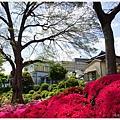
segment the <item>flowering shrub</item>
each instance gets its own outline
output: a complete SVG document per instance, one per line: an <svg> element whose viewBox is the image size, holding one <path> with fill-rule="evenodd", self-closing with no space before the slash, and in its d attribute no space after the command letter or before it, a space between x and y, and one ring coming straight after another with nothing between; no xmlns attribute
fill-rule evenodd
<svg viewBox="0 0 120 120"><path fill-rule="evenodd" d="M83 90L81 88L77 87L71 87L67 89L62 92L62 96L64 96L69 94L76 93L82 94L83 92Z"/></svg>
<svg viewBox="0 0 120 120"><path fill-rule="evenodd" d="M87 84L83 90L81 88L77 87L73 87L69 88L61 93L62 94L55 95L47 100L41 101L38 100L30 103L24 104L26 105L21 104L15 105L14 106L10 105L5 105L4 107L0 108L0 118L120 118L120 74L114 74L116 75L111 75L104 77L101 78L95 81L93 81Z"/></svg>
<svg viewBox="0 0 120 120"><path fill-rule="evenodd" d="M89 81L91 82L87 83L83 90L84 97L86 97L87 98L90 93L90 90L92 86L94 83L94 81Z"/></svg>
<svg viewBox="0 0 120 120"><path fill-rule="evenodd" d="M94 100L102 89L105 89L103 88L115 81L120 80L120 74L112 74L114 75L109 75L101 78L95 81L93 81L87 84L84 89L83 92L85 96L87 93L88 96L86 97L90 100L88 101L94 101Z"/></svg>
<svg viewBox="0 0 120 120"><path fill-rule="evenodd" d="M116 117L120 117L120 80L118 80L114 82L109 85L108 85L103 89L101 90L97 98L96 99L96 103L95 108L96 106L97 117L104 117L102 118L109 117L113 117L111 118Z"/></svg>

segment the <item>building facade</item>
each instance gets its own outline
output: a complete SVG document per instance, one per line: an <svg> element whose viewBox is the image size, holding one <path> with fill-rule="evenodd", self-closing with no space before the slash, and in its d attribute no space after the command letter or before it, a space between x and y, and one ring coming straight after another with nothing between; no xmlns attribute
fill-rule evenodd
<svg viewBox="0 0 120 120"><path fill-rule="evenodd" d="M32 64L30 65L25 68L27 70L31 73L35 84L42 84L44 82L50 84L53 82L48 78L48 72L50 68L50 64L48 64L40 63L42 64L38 63L34 63L36 64ZM76 58L72 61L60 61L59 63L68 70L68 73L72 73L74 70L76 73L76 77L79 78L82 76L83 76L83 70L88 63L85 62L89 60L88 59L80 58ZM54 80L53 83L56 83Z"/></svg>
<svg viewBox="0 0 120 120"><path fill-rule="evenodd" d="M86 67L85 66L84 73L84 78L85 82L87 82L98 79L100 77L108 75L105 73L107 73L106 70L107 72L106 65L105 56L105 52L101 51L102 52L98 55L92 58L91 59ZM119 73L120 69L120 56L116 56L116 64L117 70Z"/></svg>

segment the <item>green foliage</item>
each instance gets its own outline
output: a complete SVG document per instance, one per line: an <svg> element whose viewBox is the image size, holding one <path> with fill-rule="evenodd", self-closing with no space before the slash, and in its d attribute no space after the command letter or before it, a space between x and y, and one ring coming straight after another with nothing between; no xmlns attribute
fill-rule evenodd
<svg viewBox="0 0 120 120"><path fill-rule="evenodd" d="M84 79L80 80L78 80L79 87L83 88L84 86Z"/></svg>
<svg viewBox="0 0 120 120"><path fill-rule="evenodd" d="M6 86L8 87L0 87L0 94L4 93L5 92L9 92L11 90L11 86Z"/></svg>
<svg viewBox="0 0 120 120"><path fill-rule="evenodd" d="M9 92L11 90L11 86L8 86L4 88L4 92Z"/></svg>
<svg viewBox="0 0 120 120"><path fill-rule="evenodd" d="M8 81L8 75L5 74L0 72L0 86L2 86L2 83L5 87L5 83L9 82Z"/></svg>
<svg viewBox="0 0 120 120"><path fill-rule="evenodd" d="M27 104L29 100L27 99L29 98L24 98L24 103Z"/></svg>
<svg viewBox="0 0 120 120"><path fill-rule="evenodd" d="M32 94L26 94L26 98L30 98L31 99L32 98Z"/></svg>
<svg viewBox="0 0 120 120"><path fill-rule="evenodd" d="M29 91L29 90L33 89L34 82L31 75L28 71L24 71L22 74L22 82L23 88L23 92L28 93Z"/></svg>
<svg viewBox="0 0 120 120"><path fill-rule="evenodd" d="M28 94L23 94L23 98L25 103L32 102L32 101L41 99L44 100L49 98L53 96L54 95L59 94L65 90L67 89L65 88L69 88L73 86L79 86L79 88L83 88L84 82L84 80L78 80L74 78L69 78L68 80L64 81L64 80L60 82L57 84L53 84L49 86L48 85L47 83L43 83L41 86L36 84L37 85L34 85L33 89L28 92ZM0 88L0 91L2 91L1 100L2 98L1 103L6 104L4 103L8 104L10 102L12 95L12 91L11 87L7 87L9 88L6 88L6 91L7 91L9 92L5 92L4 93L5 89L2 88ZM10 91L8 91L9 89Z"/></svg>
<svg viewBox="0 0 120 120"><path fill-rule="evenodd" d="M33 94L35 91L34 90L30 90L29 93L29 94Z"/></svg>
<svg viewBox="0 0 120 120"><path fill-rule="evenodd" d="M60 92L62 92L66 89L65 88L61 88L60 90L59 88Z"/></svg>
<svg viewBox="0 0 120 120"><path fill-rule="evenodd" d="M3 66L3 62L5 62L1 56L0 57L0 72L4 71L4 68L1 66Z"/></svg>
<svg viewBox="0 0 120 120"><path fill-rule="evenodd" d="M63 80L64 81L60 81L58 84L58 88L60 89L61 88L65 88L65 81Z"/></svg>
<svg viewBox="0 0 120 120"><path fill-rule="evenodd" d="M68 78L70 79L66 80L65 84L66 82L66 88L75 86L79 86L78 80L74 78Z"/></svg>
<svg viewBox="0 0 120 120"><path fill-rule="evenodd" d="M67 69L62 66L63 65L57 64L52 64L49 71L49 76L51 80L56 80L54 81L59 80L61 80L65 78L65 74L68 72Z"/></svg>
<svg viewBox="0 0 120 120"><path fill-rule="evenodd" d="M54 93L56 92L49 92L48 95L50 97L56 94Z"/></svg>
<svg viewBox="0 0 120 120"><path fill-rule="evenodd" d="M48 90L49 85L46 83L42 83L44 84L41 84L40 90L41 92L45 90Z"/></svg>
<svg viewBox="0 0 120 120"><path fill-rule="evenodd" d="M58 88L57 85L58 84L53 84L49 86L48 89L50 92Z"/></svg>
<svg viewBox="0 0 120 120"><path fill-rule="evenodd" d="M60 94L61 92L59 89L55 91L55 94Z"/></svg>
<svg viewBox="0 0 120 120"><path fill-rule="evenodd" d="M31 75L28 71L24 71L22 74L22 82L23 86L27 86L26 87L30 85L33 85L34 83L34 82Z"/></svg>
<svg viewBox="0 0 120 120"><path fill-rule="evenodd" d="M33 86L33 88L36 92L37 91L40 89L40 85L36 84Z"/></svg>
<svg viewBox="0 0 120 120"><path fill-rule="evenodd" d="M49 92L47 90L43 90L40 95L42 99L43 98L46 98L47 97Z"/></svg>

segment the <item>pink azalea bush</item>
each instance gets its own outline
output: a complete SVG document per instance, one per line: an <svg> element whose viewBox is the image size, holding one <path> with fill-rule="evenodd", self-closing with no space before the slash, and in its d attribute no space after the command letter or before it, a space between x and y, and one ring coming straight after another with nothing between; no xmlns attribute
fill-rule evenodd
<svg viewBox="0 0 120 120"><path fill-rule="evenodd" d="M21 104L15 105L14 106L10 105L5 105L4 107L0 108L0 118L120 118L120 74L116 74L112 75L108 75L110 76L103 77L95 81L90 82L85 86L83 90L77 87L72 87L66 90L60 94L56 95L55 95L47 100L41 101L35 101L30 103L24 104L26 105Z"/></svg>

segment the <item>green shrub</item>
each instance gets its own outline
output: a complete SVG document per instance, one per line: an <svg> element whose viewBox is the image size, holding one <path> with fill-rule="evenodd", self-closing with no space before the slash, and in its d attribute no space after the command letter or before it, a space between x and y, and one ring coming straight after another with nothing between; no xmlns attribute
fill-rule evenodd
<svg viewBox="0 0 120 120"><path fill-rule="evenodd" d="M37 91L32 94L34 95L39 94L37 92Z"/></svg>
<svg viewBox="0 0 120 120"><path fill-rule="evenodd" d="M29 86L33 86L34 84L34 83L33 79L31 75L28 71L24 71L22 74L22 81L23 89L27 89Z"/></svg>
<svg viewBox="0 0 120 120"><path fill-rule="evenodd" d="M32 98L32 94L26 94L25 96L26 98L30 98L31 99Z"/></svg>
<svg viewBox="0 0 120 120"><path fill-rule="evenodd" d="M52 97L52 96L56 94L54 92L50 92L49 91L48 96Z"/></svg>
<svg viewBox="0 0 120 120"><path fill-rule="evenodd" d="M47 83L43 83L42 85L41 83L40 92L41 92L45 90L48 90L49 85Z"/></svg>
<svg viewBox="0 0 120 120"><path fill-rule="evenodd" d="M24 102L25 104L28 103L28 98L24 98Z"/></svg>
<svg viewBox="0 0 120 120"><path fill-rule="evenodd" d="M58 84L53 84L49 86L48 89L50 92L51 92L56 89L58 88L57 85Z"/></svg>
<svg viewBox="0 0 120 120"><path fill-rule="evenodd" d="M24 87L23 92L23 93L27 93L25 94L29 93L30 90L34 90L33 89L34 86L32 85L28 85L30 86Z"/></svg>
<svg viewBox="0 0 120 120"><path fill-rule="evenodd" d="M65 81L63 80L64 81L60 81L58 84L58 88L60 89L61 88L65 88Z"/></svg>
<svg viewBox="0 0 120 120"><path fill-rule="evenodd" d="M74 78L71 78L67 79L65 83L67 88L70 87L79 86L78 80Z"/></svg>
<svg viewBox="0 0 120 120"><path fill-rule="evenodd" d="M7 92L11 90L11 86L8 86L4 88L4 92Z"/></svg>
<svg viewBox="0 0 120 120"><path fill-rule="evenodd" d="M55 91L55 94L60 94L61 92L59 89Z"/></svg>
<svg viewBox="0 0 120 120"><path fill-rule="evenodd" d="M33 94L35 91L34 90L30 90L29 93L29 94Z"/></svg>
<svg viewBox="0 0 120 120"><path fill-rule="evenodd" d="M39 90L35 92L39 93L37 94L40 94L42 92Z"/></svg>
<svg viewBox="0 0 120 120"><path fill-rule="evenodd" d="M8 87L0 87L0 94L5 93L3 92L7 92L11 90L11 86L6 86Z"/></svg>
<svg viewBox="0 0 120 120"><path fill-rule="evenodd" d="M79 87L83 88L84 86L84 80L78 80Z"/></svg>
<svg viewBox="0 0 120 120"><path fill-rule="evenodd" d="M45 91L42 91L40 95L42 99L43 98L46 98L47 97L49 92L47 90L43 90Z"/></svg>
<svg viewBox="0 0 120 120"><path fill-rule="evenodd" d="M61 88L60 90L59 88L60 92L62 92L66 89L65 88Z"/></svg>
<svg viewBox="0 0 120 120"><path fill-rule="evenodd" d="M40 89L40 85L36 84L35 84L33 88L36 92L37 91Z"/></svg>

